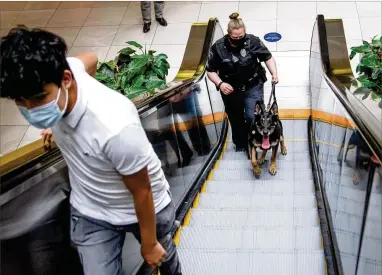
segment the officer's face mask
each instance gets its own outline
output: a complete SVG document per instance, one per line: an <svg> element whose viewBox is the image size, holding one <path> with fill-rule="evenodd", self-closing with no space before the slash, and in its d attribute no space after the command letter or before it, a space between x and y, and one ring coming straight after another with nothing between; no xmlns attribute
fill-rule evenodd
<svg viewBox="0 0 382 275"><path fill-rule="evenodd" d="M230 36L229 35L229 40L232 46L235 47L242 48L244 47L245 39L245 33L244 35L238 38L234 38Z"/></svg>
<svg viewBox="0 0 382 275"><path fill-rule="evenodd" d="M66 111L68 103L68 91L66 88L65 91L66 94L65 105L62 111L57 103L60 97L61 92L61 88L59 88L58 93L56 99L46 104L39 106L33 108L28 110L26 107L18 105L19 110L28 122L36 128L45 129L52 127L58 120L62 118L62 117Z"/></svg>

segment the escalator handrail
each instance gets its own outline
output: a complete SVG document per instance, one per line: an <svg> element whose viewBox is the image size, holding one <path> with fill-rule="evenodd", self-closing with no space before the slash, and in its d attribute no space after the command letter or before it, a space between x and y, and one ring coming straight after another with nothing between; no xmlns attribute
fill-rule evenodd
<svg viewBox="0 0 382 275"><path fill-rule="evenodd" d="M161 91L157 94L142 101L135 103L139 115L153 108L159 104L166 102L171 97L180 93L185 89L199 82L203 77L205 73L205 66L207 61L209 49L213 39L213 34L216 26L219 26L217 18L210 18L207 24L207 28L205 36L204 43L199 63L192 78L179 81L175 77L175 81L169 82L169 87ZM59 150L53 140L52 146L49 148L34 144L29 145L35 151L33 156L26 160L18 161L18 158L21 159L20 152L20 148L9 154L14 154L7 158L4 156L0 157L0 165L3 166L0 170L0 175L2 182L7 180L33 166L44 160L53 154L56 155L59 151ZM0 193L3 193L10 188L4 188L0 182ZM206 24L204 23L196 23L196 25L201 24Z"/></svg>
<svg viewBox="0 0 382 275"><path fill-rule="evenodd" d="M356 125L358 131L368 145L370 149L379 161L380 165L382 162L382 141L376 134L375 130L373 130L369 123L370 118L363 116L361 112L354 107L349 100L348 96L352 96L357 100L354 95L347 93L345 85L341 82L340 78L351 79L355 79L353 73L348 73L353 71L348 61L348 68L345 69L343 75L333 74L334 66L334 62L330 62L336 57L329 54L332 52L329 48L326 29L325 20L323 15L317 15L317 21L319 33L321 54L324 73L323 73L325 81L328 85L333 93L340 102ZM343 51L347 53L347 47L345 42ZM363 113L368 112L362 104L360 107L365 109ZM376 131L382 131L382 127L381 129L376 129ZM342 37L346 37L344 33Z"/></svg>

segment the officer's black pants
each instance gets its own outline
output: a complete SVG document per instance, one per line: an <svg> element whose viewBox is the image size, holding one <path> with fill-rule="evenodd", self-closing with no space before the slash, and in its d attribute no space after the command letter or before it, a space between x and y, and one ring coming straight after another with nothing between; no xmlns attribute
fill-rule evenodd
<svg viewBox="0 0 382 275"><path fill-rule="evenodd" d="M232 94L226 95L222 93L221 94L225 107L225 112L227 113L229 120L232 132L232 140L236 147L236 149L247 149L248 145L247 143L248 141L248 128L245 121L244 112L245 107L244 104L244 92L233 92Z"/></svg>

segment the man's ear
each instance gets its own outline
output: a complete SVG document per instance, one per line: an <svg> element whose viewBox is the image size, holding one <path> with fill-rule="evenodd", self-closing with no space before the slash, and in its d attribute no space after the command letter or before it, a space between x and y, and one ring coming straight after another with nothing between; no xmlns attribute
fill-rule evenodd
<svg viewBox="0 0 382 275"><path fill-rule="evenodd" d="M278 106L276 102L273 102L273 103L271 107L271 111L272 115L278 115L279 114L278 111Z"/></svg>
<svg viewBox="0 0 382 275"><path fill-rule="evenodd" d="M257 101L255 107L254 114L256 115L260 115L262 112L262 103L261 101Z"/></svg>

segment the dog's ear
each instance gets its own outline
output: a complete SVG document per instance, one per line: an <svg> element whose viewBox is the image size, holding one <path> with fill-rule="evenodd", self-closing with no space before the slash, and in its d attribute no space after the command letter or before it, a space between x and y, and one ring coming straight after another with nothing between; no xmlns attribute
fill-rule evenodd
<svg viewBox="0 0 382 275"><path fill-rule="evenodd" d="M257 101L255 105L255 107L254 114L256 115L260 115L262 112L262 103L261 101Z"/></svg>
<svg viewBox="0 0 382 275"><path fill-rule="evenodd" d="M278 116L279 112L278 114L278 106L276 102L273 102L273 103L270 110L272 114L273 115Z"/></svg>

